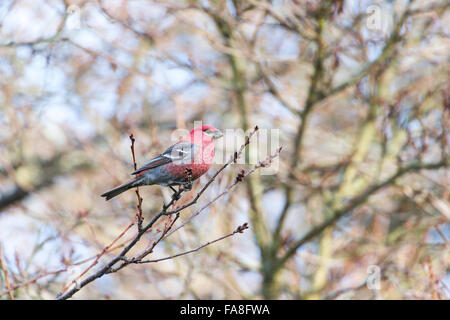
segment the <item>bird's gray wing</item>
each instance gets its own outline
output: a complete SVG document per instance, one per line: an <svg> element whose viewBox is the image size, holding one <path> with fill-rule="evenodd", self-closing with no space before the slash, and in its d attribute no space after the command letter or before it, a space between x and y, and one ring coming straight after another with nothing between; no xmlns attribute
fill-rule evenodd
<svg viewBox="0 0 450 320"><path fill-rule="evenodd" d="M178 142L170 147L160 155L152 159L147 163L132 173L133 176L147 170L175 161L187 161L192 159L194 150L194 145L189 142Z"/></svg>

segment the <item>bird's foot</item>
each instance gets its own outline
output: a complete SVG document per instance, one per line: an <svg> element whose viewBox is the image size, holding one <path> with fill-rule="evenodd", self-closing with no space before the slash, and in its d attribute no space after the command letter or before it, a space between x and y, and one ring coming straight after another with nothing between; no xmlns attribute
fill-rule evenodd
<svg viewBox="0 0 450 320"><path fill-rule="evenodd" d="M170 187L174 193L173 192L172 198L176 201L180 199L182 191L184 191L180 188L177 192L177 190L171 186Z"/></svg>
<svg viewBox="0 0 450 320"><path fill-rule="evenodd" d="M189 182L183 185L183 190L192 190L192 182Z"/></svg>

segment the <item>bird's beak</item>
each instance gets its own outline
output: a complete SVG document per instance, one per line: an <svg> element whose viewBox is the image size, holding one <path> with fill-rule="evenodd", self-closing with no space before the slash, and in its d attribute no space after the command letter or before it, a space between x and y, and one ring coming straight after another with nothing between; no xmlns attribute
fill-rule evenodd
<svg viewBox="0 0 450 320"><path fill-rule="evenodd" d="M222 137L223 135L223 133L219 130L217 130L213 132L213 137L212 135L213 140L216 140Z"/></svg>

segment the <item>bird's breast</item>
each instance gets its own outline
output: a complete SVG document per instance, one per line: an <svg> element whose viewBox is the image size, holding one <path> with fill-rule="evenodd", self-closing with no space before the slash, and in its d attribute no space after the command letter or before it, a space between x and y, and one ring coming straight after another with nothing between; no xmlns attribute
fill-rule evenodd
<svg viewBox="0 0 450 320"><path fill-rule="evenodd" d="M202 163L204 164L196 164L194 163L192 164L179 165L175 164L169 164L168 163L167 168L172 174L180 179L188 181L189 179L194 180L198 178L209 170L210 164Z"/></svg>

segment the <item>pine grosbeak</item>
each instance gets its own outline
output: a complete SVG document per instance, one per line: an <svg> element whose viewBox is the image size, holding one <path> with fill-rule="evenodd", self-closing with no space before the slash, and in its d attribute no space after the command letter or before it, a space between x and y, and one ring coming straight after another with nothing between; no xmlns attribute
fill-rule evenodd
<svg viewBox="0 0 450 320"><path fill-rule="evenodd" d="M191 189L191 183L208 171L214 158L215 140L222 137L222 132L214 127L204 125L195 128L190 132L189 136L176 143L170 147L160 155L152 159L142 167L132 173L136 178L111 190L101 195L108 200L131 188L147 185L154 185L169 186L175 191L171 186L182 185L187 189Z"/></svg>

